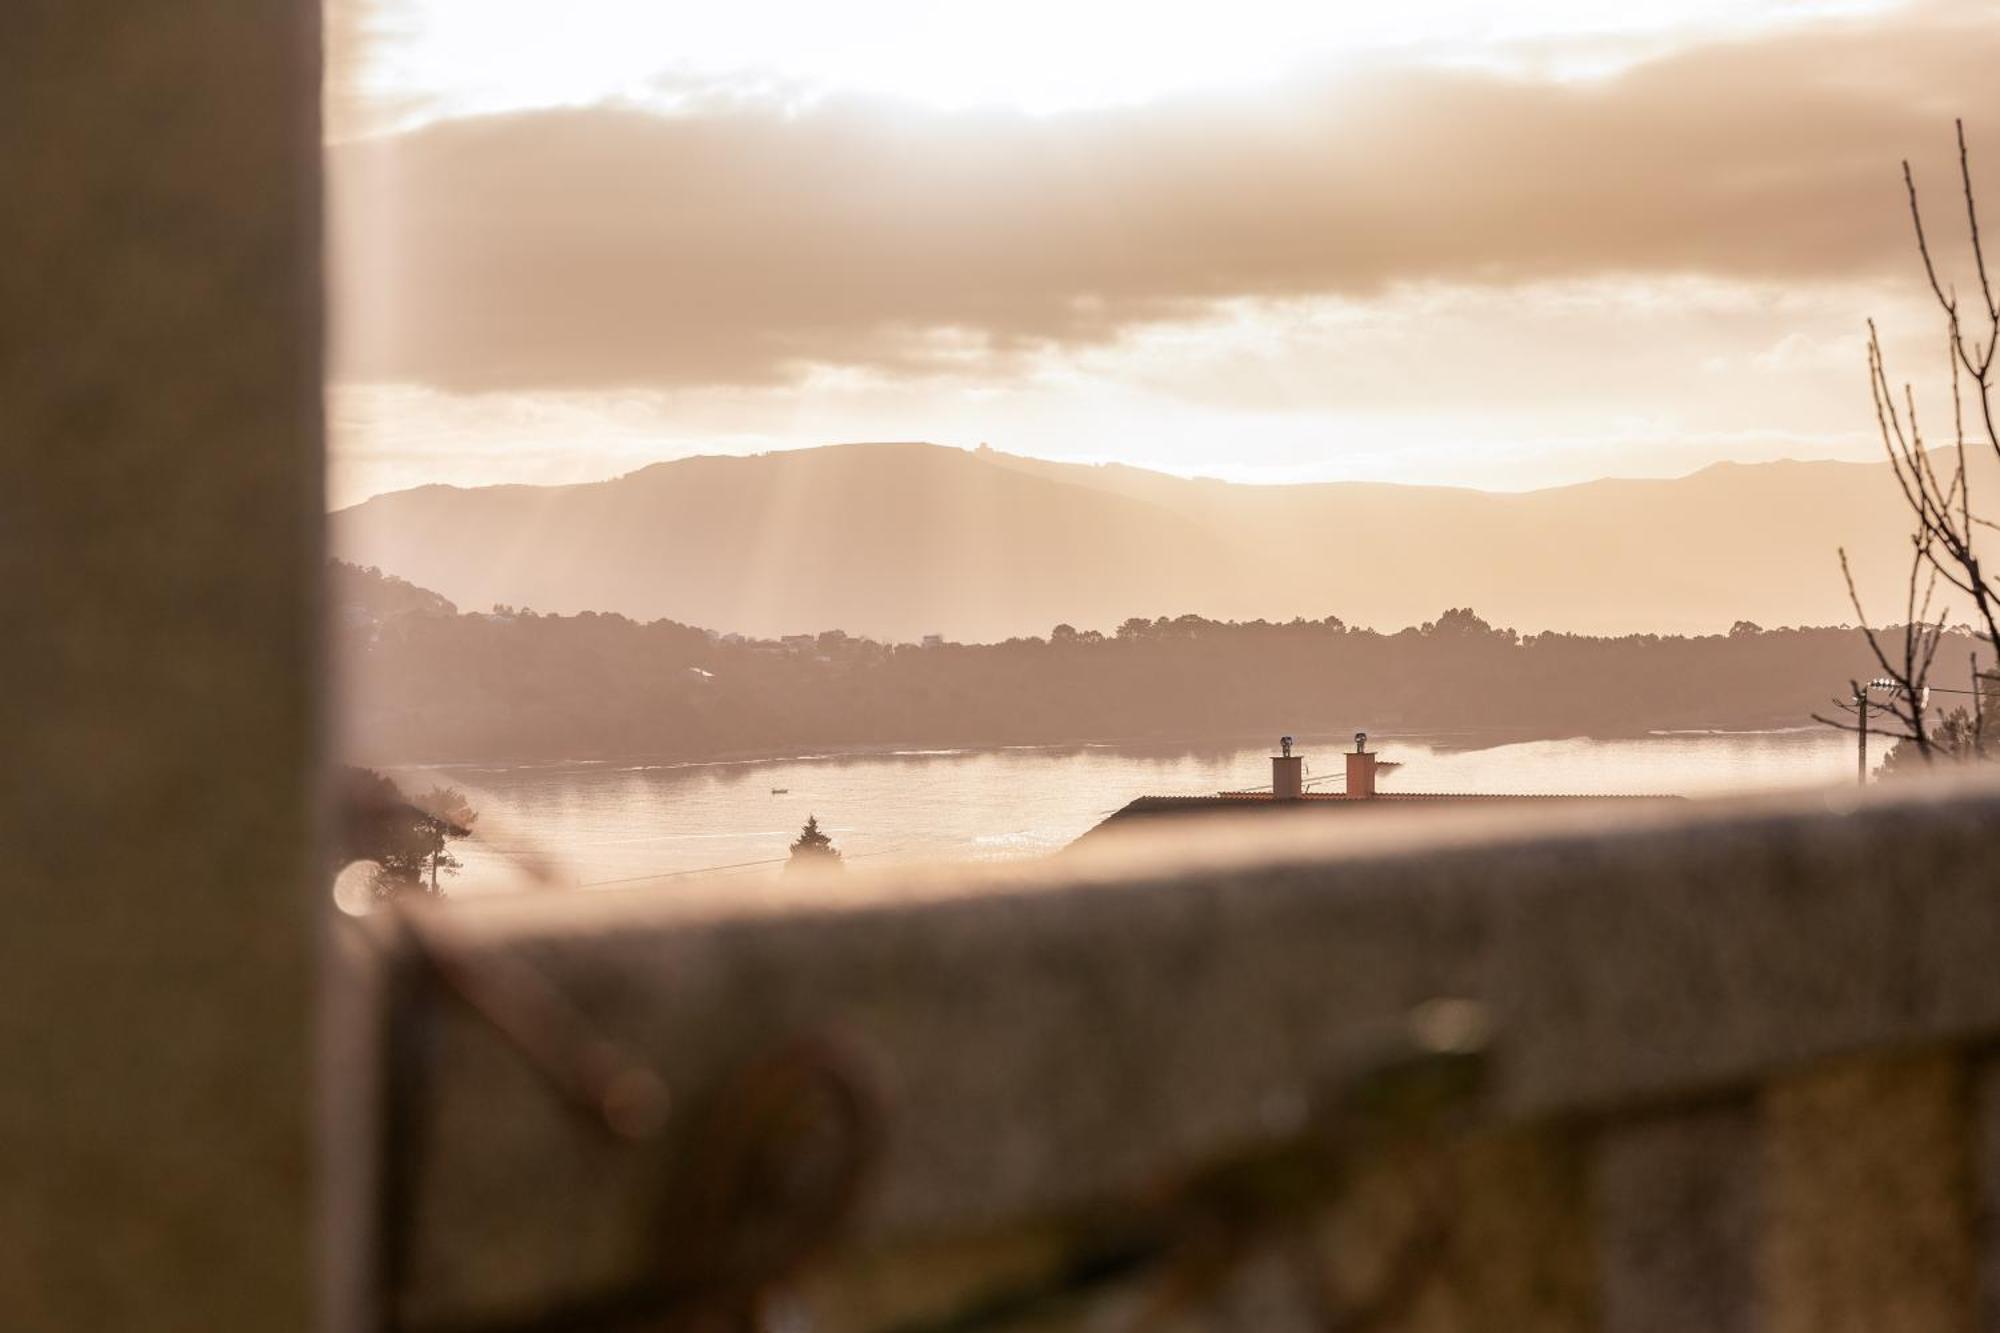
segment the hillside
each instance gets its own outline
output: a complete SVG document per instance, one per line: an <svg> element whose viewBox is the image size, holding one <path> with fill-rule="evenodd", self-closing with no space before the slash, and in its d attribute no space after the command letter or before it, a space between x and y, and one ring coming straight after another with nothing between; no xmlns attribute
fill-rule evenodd
<svg viewBox="0 0 2000 1333"><path fill-rule="evenodd" d="M1905 537L1899 499L1885 466L1828 462L1724 464L1673 480L1610 480L1524 493L1353 483L1258 486L1185 479L1128 467L1061 464L922 444L856 444L746 457L696 457L655 465L607 482L567 486L425 487L374 498L332 517L333 554L410 579L466 607L523 606L546 612L609 611L767 636L833 629L893 642L935 633L967 641L1046 633L1056 622L1109 629L1134 613L1279 620L1336 614L1352 625L1416 624L1442 606L1472 604L1495 622L1527 631L1711 633L1744 619L1767 625L1851 622L1834 552L1848 546L1872 617L1886 621L1899 611Z"/></svg>
<svg viewBox="0 0 2000 1333"><path fill-rule="evenodd" d="M337 560L329 561L327 576L327 605L338 615L357 623L370 622L408 614L456 616L459 609L448 600L429 590L374 568L363 568Z"/></svg>
<svg viewBox="0 0 2000 1333"><path fill-rule="evenodd" d="M833 632L793 643L726 639L666 619L643 624L618 615L447 614L415 608L376 618L344 617L333 639L343 684L339 752L357 763L500 762L629 758L653 761L799 753L903 745L930 747L1348 734L1357 729L1546 737L1798 726L1874 666L1858 631L1835 629L1752 630L1705 637L1517 635L1459 609L1395 634L1349 628L1332 619L1281 624L1222 624L1192 616L1123 622L1112 636L1089 631L985 645L895 646ZM1938 684L1962 687L1971 641L1956 639L1941 657Z"/></svg>

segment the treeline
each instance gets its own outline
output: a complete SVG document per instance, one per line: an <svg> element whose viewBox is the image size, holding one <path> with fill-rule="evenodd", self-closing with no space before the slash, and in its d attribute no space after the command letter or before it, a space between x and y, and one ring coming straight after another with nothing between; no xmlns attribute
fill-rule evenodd
<svg viewBox="0 0 2000 1333"><path fill-rule="evenodd" d="M1509 736L1626 735L1666 729L1744 729L1804 725L1853 679L1878 674L1860 631L1847 628L1764 629L1741 622L1729 634L1703 637L1520 635L1457 608L1424 625L1388 633L1322 620L1215 622L1192 616L1128 621L1111 634L1059 625L1047 636L980 645L876 643L834 631L777 642L726 638L670 621L639 623L615 614L462 613L350 566L336 587L335 641L345 680L345 749L357 762L526 761L601 758L686 759L887 746L946 746L1241 738L1354 731L1477 732ZM1946 643L1934 684L1963 686L1972 643Z"/></svg>

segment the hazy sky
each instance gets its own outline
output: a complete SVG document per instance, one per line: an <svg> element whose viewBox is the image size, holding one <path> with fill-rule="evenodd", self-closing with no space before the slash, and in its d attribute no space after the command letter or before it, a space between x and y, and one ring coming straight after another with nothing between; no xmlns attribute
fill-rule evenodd
<svg viewBox="0 0 2000 1333"><path fill-rule="evenodd" d="M668 4L585 0L331 0L328 112L334 266L333 503L416 483L594 479L665 457L869 439L919 439L1253 479L1363 477L1519 489L1605 475L1674 475L1723 458L1870 457L1875 446L1860 348L1865 317L1884 322L1901 369L1922 380L1938 372L1896 164L1913 157L1945 231L1954 201L1951 118L1962 114L2000 179L2000 121L1985 123L2000 32L1982 4L1438 0L1433 4L1000 0Z"/></svg>

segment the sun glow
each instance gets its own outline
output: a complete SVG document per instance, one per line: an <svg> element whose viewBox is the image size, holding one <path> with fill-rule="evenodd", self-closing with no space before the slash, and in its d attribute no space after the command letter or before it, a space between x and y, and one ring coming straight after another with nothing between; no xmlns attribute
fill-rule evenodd
<svg viewBox="0 0 2000 1333"><path fill-rule="evenodd" d="M1694 0L1348 3L1035 0L759 0L705 7L610 0L328 0L329 249L333 279L332 503L430 482L568 484L698 452L740 454L850 440L929 440L1252 480L1371 479L1522 489L1610 476L1683 474L1720 459L1874 456L1856 338L1870 314L1903 357L1905 220L1893 163L1908 152L1928 180L1931 107L1977 103L1991 31L1962 0Z"/></svg>
<svg viewBox="0 0 2000 1333"><path fill-rule="evenodd" d="M1594 0L1538 0L1498 7L1485 0L1435 0L1397 5L1244 0L1224 6L1139 0L968 0L862 0L840 5L764 0L729 5L673 6L599 0L335 0L348 6L349 25L365 34L350 87L392 123L475 113L620 100L668 110L719 90L804 100L829 92L878 96L949 108L992 106L1043 112L1140 102L1177 92L1258 85L1298 68L1378 57L1529 66L1541 73L1599 72L1681 38L1753 31L1780 23L1888 7L1876 0L1807 4L1777 0L1637 0L1611 7Z"/></svg>

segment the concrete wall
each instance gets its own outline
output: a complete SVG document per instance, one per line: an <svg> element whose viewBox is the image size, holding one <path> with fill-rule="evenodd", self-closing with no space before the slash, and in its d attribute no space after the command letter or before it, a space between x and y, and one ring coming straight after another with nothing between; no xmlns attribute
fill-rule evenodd
<svg viewBox="0 0 2000 1333"><path fill-rule="evenodd" d="M1849 793L1732 807L1354 822L1332 831L1275 818L1181 842L1162 829L1133 848L1034 868L844 877L745 901L740 888L519 900L368 923L370 957L406 982L390 1014L398 1032L422 1031L424 1059L404 1062L397 1163L404 1174L398 1301L411 1329L564 1306L659 1280L696 1235L762 1234L807 1203L757 1205L747 1169L723 1189L709 1176L740 1145L707 1118L755 1068L805 1049L880 1105L880 1152L839 1242L787 1288L820 1327L867 1329L1019 1290L1133 1228L1195 1218L1172 1264L1141 1266L1060 1313L1071 1327L1344 1327L1378 1304L1372 1327L1521 1329L1972 1329L1981 1307L1994 1150L1984 1047L2000 1029L2000 901L1990 871L2000 838L2000 789L1917 788L1856 801ZM1493 1025L1482 1090L1455 1110L1411 1100L1405 1060L1437 997L1470 997ZM637 1073L663 1081L669 1106L658 1135L607 1133L601 1106ZM694 1229L664 1199L734 1197Z"/></svg>
<svg viewBox="0 0 2000 1333"><path fill-rule="evenodd" d="M320 477L316 11L312 5L186 0L26 0L0 7L0 640L0 911L0 1328L43 1331L296 1329L308 1325L307 1144L311 965L307 878L312 830Z"/></svg>

